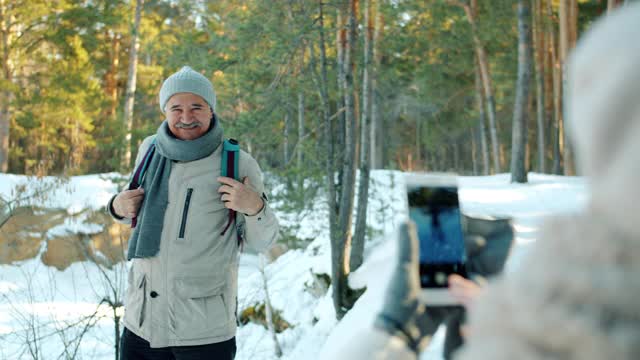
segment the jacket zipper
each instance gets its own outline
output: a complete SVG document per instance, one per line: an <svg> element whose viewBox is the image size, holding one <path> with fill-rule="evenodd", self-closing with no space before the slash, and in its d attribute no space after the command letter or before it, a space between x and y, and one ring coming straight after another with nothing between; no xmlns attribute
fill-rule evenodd
<svg viewBox="0 0 640 360"><path fill-rule="evenodd" d="M181 224L179 234L179 239L184 239L184 236L186 228L186 224L188 213L190 202L191 197L193 192L193 188L188 188L185 200L182 216Z"/></svg>

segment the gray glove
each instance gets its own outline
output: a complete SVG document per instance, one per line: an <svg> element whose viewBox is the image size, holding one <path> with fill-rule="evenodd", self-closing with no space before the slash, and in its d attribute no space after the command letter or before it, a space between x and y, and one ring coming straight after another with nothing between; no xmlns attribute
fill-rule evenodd
<svg viewBox="0 0 640 360"><path fill-rule="evenodd" d="M394 336L402 338L412 350L419 352L427 343L424 334L434 333L435 329L431 329L429 320L425 313L425 306L419 302L417 297L420 290L419 273L419 246L415 226L411 221L400 226L398 236L398 260L388 288L385 294L385 299L383 307L375 321L375 326Z"/></svg>
<svg viewBox="0 0 640 360"><path fill-rule="evenodd" d="M425 305L419 302L417 297L420 290L419 271L419 244L415 227L411 221L400 226L398 236L398 260L388 288L386 293L383 307L375 321L375 326L394 336L401 337L412 350L419 352L427 345L431 335L435 332L440 324L448 318L464 316L463 308L459 306L431 307L427 312ZM501 271L510 249L513 237L513 231L509 219L482 218L475 218L464 216L462 220L468 257L467 269L472 279L495 275Z"/></svg>

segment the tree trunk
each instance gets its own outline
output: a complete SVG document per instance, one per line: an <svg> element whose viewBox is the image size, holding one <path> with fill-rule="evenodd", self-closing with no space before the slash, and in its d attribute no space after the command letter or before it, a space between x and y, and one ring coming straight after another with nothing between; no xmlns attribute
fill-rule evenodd
<svg viewBox="0 0 640 360"><path fill-rule="evenodd" d="M562 114L561 107L561 82L562 70L559 57L558 42L553 24L549 24L550 45L552 72L553 104L553 174L560 175L562 172L562 150L562 140L560 128L561 128L561 118ZM547 1L547 12L548 18L553 18L553 13L551 1Z"/></svg>
<svg viewBox="0 0 640 360"><path fill-rule="evenodd" d="M493 164L495 173L501 172L499 152L499 143L497 135L497 124L495 108L495 103L492 82L487 55L479 36L479 33L476 22L477 10L477 0L471 0L471 4L461 4L464 10L468 21L471 27L473 42L478 64L480 68L481 77L484 93L487 108L486 108L489 120L489 128L492 151Z"/></svg>
<svg viewBox="0 0 640 360"><path fill-rule="evenodd" d="M121 334L120 325L120 318L121 317L116 314L116 310L114 307L113 311L114 315L114 319L115 341L115 360L120 360L120 338Z"/></svg>
<svg viewBox="0 0 640 360"><path fill-rule="evenodd" d="M108 119L112 121L116 119L116 115L118 103L118 90L117 81L120 56L120 52L121 38L120 34L114 33L111 39L111 43L110 64L109 69L105 76L105 92L110 104L106 114ZM105 35L109 36L109 31L105 31Z"/></svg>
<svg viewBox="0 0 640 360"><path fill-rule="evenodd" d="M343 89L344 69L344 53L347 41L346 26L343 14L343 6L338 6L337 13L337 33L336 44L337 54L336 58L337 78L337 114L337 126L336 124L337 133L335 150L336 161L340 161L344 157L345 145L345 114L346 110L344 88ZM336 185L337 198L341 198L342 188L343 168L337 165L338 177L338 182Z"/></svg>
<svg viewBox="0 0 640 360"><path fill-rule="evenodd" d="M546 171L553 174L553 158L554 136L553 127L554 129L554 97L553 86L554 60L552 54L552 50L555 46L555 39L550 30L554 28L550 25L550 21L547 17L547 0L541 0L541 8L540 12L541 26L541 30L544 34L544 39L545 46L542 52L544 63L544 68L542 72L544 79L545 118L545 137L546 141L545 154L547 165Z"/></svg>
<svg viewBox="0 0 640 360"><path fill-rule="evenodd" d="M364 39L364 64L362 86L361 138L360 166L358 196L358 201L355 232L353 240L350 262L350 268L353 272L362 264L367 227L366 226L370 174L369 143L370 135L368 128L371 121L372 103L371 81L371 76L373 49L373 20L371 17L371 2L374 0L364 0L365 4L364 15L365 32Z"/></svg>
<svg viewBox="0 0 640 360"><path fill-rule="evenodd" d="M14 95L5 84L0 104L0 172L5 173L8 171L9 159L10 121L10 104ZM6 0L0 0L0 33L2 44L2 72L3 80L7 85L13 81L10 59L11 30L10 25L11 21L10 17L7 13L7 5Z"/></svg>
<svg viewBox="0 0 640 360"><path fill-rule="evenodd" d="M564 99L564 91L566 87L566 61L573 42L574 34L574 23L573 19L577 12L574 8L574 0L561 0L559 8L559 23L560 30L559 34L560 44L560 57L559 62L562 70L560 79L561 83L559 91L560 96ZM560 134L562 155L565 175L575 175L575 171L573 163L573 157L570 145L567 141L567 137L565 131L564 116L561 116L561 121L559 121L559 130Z"/></svg>
<svg viewBox="0 0 640 360"><path fill-rule="evenodd" d="M303 192L303 184L304 178L300 172L303 166L303 145L302 143L305 136L304 119L305 118L304 95L301 91L298 94L298 138L296 147L297 155L296 162L297 160L298 182L298 189Z"/></svg>
<svg viewBox="0 0 640 360"><path fill-rule="evenodd" d="M289 146L290 132L290 112L287 105L284 117L283 142L283 156L284 158L283 167L286 168L289 162L290 158L289 150L290 144Z"/></svg>
<svg viewBox="0 0 640 360"><path fill-rule="evenodd" d="M535 62L536 100L536 106L537 142L537 152L538 157L537 166L538 172L542 173L546 173L545 138L545 104L544 81L544 55L545 43L543 33L541 30L541 0L534 0L533 17L533 40L535 57L534 58Z"/></svg>
<svg viewBox="0 0 640 360"><path fill-rule="evenodd" d="M345 108L345 144L343 154L343 166L338 220L339 222L338 239L340 243L336 245L337 253L332 254L334 266L333 277L334 304L337 318L341 319L352 305L349 301L349 292L347 277L350 271L349 267L351 250L352 234L351 230L353 213L355 185L356 145L357 140L355 132L356 125L354 97L354 71L356 32L356 18L357 0L348 0L348 11L346 39L343 50L344 58L342 84Z"/></svg>
<svg viewBox="0 0 640 360"><path fill-rule="evenodd" d="M328 77L325 34L324 27L324 8L322 0L318 0L319 15L318 20L319 43L320 57L320 73L318 73L315 64L315 53L312 46L310 49L310 53L312 76L315 81L322 107L323 125L323 140L326 148L327 154L325 163L327 204L329 209L329 228L331 247L331 273L333 279L337 279L343 268L344 258L341 263L340 254L342 251L340 234L338 231L338 214L336 188L335 184L336 170L334 159L333 126L332 128L329 97L328 92ZM340 302L335 300L340 298L335 296L336 290L334 287L334 294L333 298L337 316L338 310L341 306Z"/></svg>
<svg viewBox="0 0 640 360"><path fill-rule="evenodd" d="M377 76L380 66L380 56L378 48L382 29L382 15L380 11L380 0L370 0L374 1L375 7L373 14L375 18L373 29L372 50L371 59L372 63L371 70L369 74L370 79L371 93L370 142L370 165L372 169L383 168L382 155L384 145L381 136L381 131L382 127L379 109L379 97L377 83Z"/></svg>
<svg viewBox="0 0 640 360"><path fill-rule="evenodd" d="M126 93L125 98L124 119L124 123L126 131L125 140L125 151L122 160L122 169L128 169L131 165L131 146L133 119L133 112L136 88L137 74L138 51L140 46L139 37L139 32L141 16L144 0L136 0L135 16L132 31L131 47L129 57L129 68Z"/></svg>
<svg viewBox="0 0 640 360"><path fill-rule="evenodd" d="M470 128L471 148L472 170L472 175L476 176L480 174L478 156L479 130L476 126L476 128Z"/></svg>
<svg viewBox="0 0 640 360"><path fill-rule="evenodd" d="M457 141L456 141L452 143L453 153L453 164L454 172L458 173L459 171L460 173L460 156L459 145Z"/></svg>
<svg viewBox="0 0 640 360"><path fill-rule="evenodd" d="M421 162L421 143L422 139L420 133L421 135L421 121L420 117L416 117L415 120L415 132L414 143L415 159L417 165Z"/></svg>
<svg viewBox="0 0 640 360"><path fill-rule="evenodd" d="M261 274L265 296L265 316L268 330L271 336L274 343L274 348L276 357L281 358L283 353L276 335L275 325L273 319L273 308L271 303L269 291L267 278L265 270L265 264L266 262L264 254L259 254L259 270Z"/></svg>
<svg viewBox="0 0 640 360"><path fill-rule="evenodd" d="M489 152L487 144L486 129L485 123L486 121L486 116L484 106L484 99L480 69L477 60L476 62L475 71L476 101L478 108L479 115L478 118L478 126L480 149L482 160L482 175L488 175L490 171Z"/></svg>
<svg viewBox="0 0 640 360"><path fill-rule="evenodd" d="M313 66L313 74L317 87L322 109L323 123L323 139L327 154L325 161L327 196L329 211L330 234L331 239L335 239L337 220L337 208L335 182L335 170L333 134L333 128L331 120L330 104L328 92L328 75L326 49L326 42L324 30L324 10L322 0L318 0L319 11L318 28L320 37L319 41L320 57L320 73L318 74L315 68L315 53L311 47L310 55Z"/></svg>
<svg viewBox="0 0 640 360"><path fill-rule="evenodd" d="M577 0L568 0L568 17L567 21L568 29L568 47L567 51L564 55L563 64L563 78L562 85L563 93L563 98L564 100L567 82L567 74L566 69L569 51L575 47L577 40L577 29L578 7ZM563 125L562 123L564 151L563 155L565 175L576 175L576 171L573 152L573 146L569 138L565 121L566 119L563 115Z"/></svg>

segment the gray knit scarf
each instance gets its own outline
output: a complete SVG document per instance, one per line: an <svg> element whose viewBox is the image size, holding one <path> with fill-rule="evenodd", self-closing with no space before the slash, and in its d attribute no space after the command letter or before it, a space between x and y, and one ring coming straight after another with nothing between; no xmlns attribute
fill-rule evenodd
<svg viewBox="0 0 640 360"><path fill-rule="evenodd" d="M137 225L134 229L129 240L127 259L154 257L159 251L165 213L168 202L168 195L169 179L172 161L194 161L210 155L221 145L223 137L223 129L215 117L212 120L210 129L202 136L196 139L187 141L178 139L171 133L166 120L162 123L158 129L156 137L156 151L147 168L141 185L145 191L145 196L137 216Z"/></svg>

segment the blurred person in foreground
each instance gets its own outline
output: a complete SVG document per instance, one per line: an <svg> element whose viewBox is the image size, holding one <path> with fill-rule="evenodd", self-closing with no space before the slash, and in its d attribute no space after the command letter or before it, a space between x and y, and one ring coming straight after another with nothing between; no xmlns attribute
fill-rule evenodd
<svg viewBox="0 0 640 360"><path fill-rule="evenodd" d="M586 177L591 200L580 214L553 219L546 224L539 239L517 272L490 286L485 295L480 297L470 318L468 343L457 359L584 359L640 359L640 188L638 184L640 174L640 2L621 7L601 19L584 35L569 60L566 110L567 128L575 146L579 168Z"/></svg>
<svg viewBox="0 0 640 360"><path fill-rule="evenodd" d="M465 281L462 291L470 309L469 324L466 330L466 344L453 357L458 360L555 359L569 360L640 359L640 188L637 184L640 177L640 47L640 2L622 7L596 22L580 41L570 59L566 108L568 129L576 147L578 164L588 179L590 201L581 213L551 219L544 225L539 238L515 271L505 275L481 290ZM400 228L398 262L382 309L369 333L354 335L351 344L333 352L343 359L415 359L430 339L425 324L428 312L415 298L419 290L417 240L412 224Z"/></svg>

